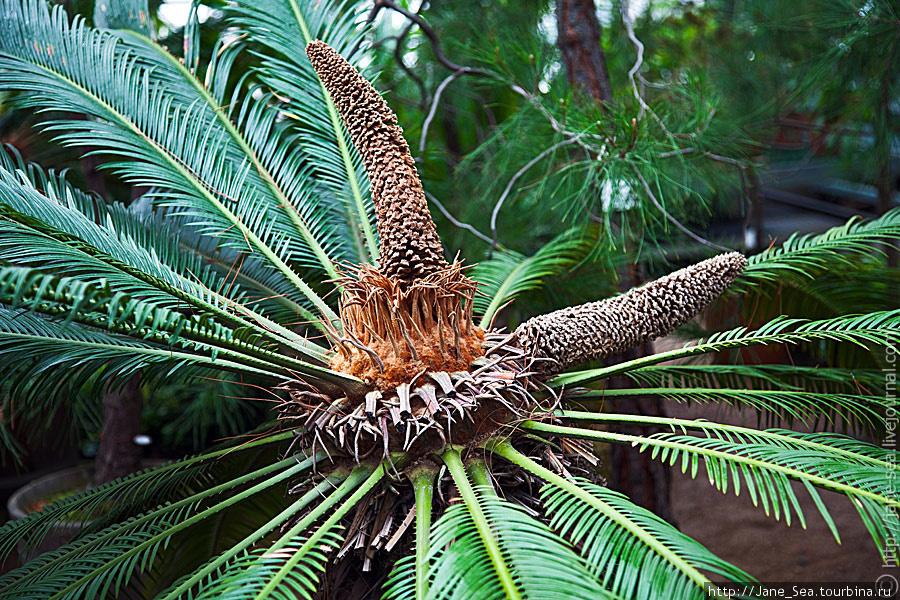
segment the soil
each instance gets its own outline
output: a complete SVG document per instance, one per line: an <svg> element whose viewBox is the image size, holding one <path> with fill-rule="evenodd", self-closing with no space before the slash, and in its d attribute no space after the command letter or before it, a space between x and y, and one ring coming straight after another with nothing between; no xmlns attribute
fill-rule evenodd
<svg viewBox="0 0 900 600"><path fill-rule="evenodd" d="M80 486L82 487L59 491L51 495L35 500L25 508L29 514L30 513L42 510L44 507L64 498L86 490L86 486Z"/></svg>
<svg viewBox="0 0 900 600"><path fill-rule="evenodd" d="M900 566L884 565L873 540L867 531L858 513L847 497L836 493L819 491L835 523L841 542L837 542L801 484L795 484L794 490L806 519L805 531L794 516L790 526L785 525L784 516L777 522L773 516L767 516L761 506L755 507L747 493L736 496L731 488L726 496L709 484L701 469L696 480L676 469L672 472L672 500L674 515L680 530L703 544L715 554L741 568L762 582L778 583L797 582L874 582L879 576L888 574L900 579ZM695 405L667 404L666 411L671 416L682 418L701 418L739 425L756 426L755 417L750 411L742 413L732 408L715 405Z"/></svg>

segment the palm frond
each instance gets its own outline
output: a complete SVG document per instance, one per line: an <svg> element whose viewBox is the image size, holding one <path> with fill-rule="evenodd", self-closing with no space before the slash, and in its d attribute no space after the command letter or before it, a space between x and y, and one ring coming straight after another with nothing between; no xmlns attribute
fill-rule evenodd
<svg viewBox="0 0 900 600"><path fill-rule="evenodd" d="M635 505L625 496L583 480L566 479L533 461L502 440L492 440L485 446L500 456L522 467L548 482L541 494L552 528L581 549L581 554L603 586L619 597L652 598L706 598L709 579L699 569L736 581L753 581L752 577L713 554L700 544L680 532L674 527L649 511Z"/></svg>
<svg viewBox="0 0 900 600"><path fill-rule="evenodd" d="M121 381L140 371L148 382L178 372L182 375L199 374L214 376L217 372L228 371L278 381L290 381L293 377L225 359L190 351L176 351L168 347L88 328L76 323L62 323L20 310L10 309L0 306L0 354L15 355L16 361L4 360L0 365L0 371L14 390L16 397L30 402L46 402L80 390L92 389L95 397L100 398L103 388L111 381ZM107 381L95 376L102 372Z"/></svg>
<svg viewBox="0 0 900 600"><path fill-rule="evenodd" d="M195 598L223 598L262 600L271 598L277 600L291 600L299 595L309 598L315 592L319 574L323 571L328 561L327 554L339 548L344 540L339 534L341 520L384 476L384 465L374 468L359 465L330 495L323 499L297 523L291 527L272 544L254 551L233 555L230 564L213 572L205 568L207 581ZM312 525L327 514L327 518L318 525ZM307 496L312 500L317 490L312 490ZM187 589L186 581L180 588ZM311 528L311 533L304 535Z"/></svg>
<svg viewBox="0 0 900 600"><path fill-rule="evenodd" d="M649 436L630 435L529 422L523 425L526 429L557 435L634 445L641 451L650 450L653 457L674 466L680 462L682 471L696 478L701 460L711 484L724 493L729 490L729 477L736 494L740 494L742 481L755 506L761 504L767 516L771 512L778 520L783 512L789 526L795 513L805 529L805 517L790 483L792 478L802 483L837 540L841 540L832 519L815 489L816 486L845 494L850 497L882 554L893 532L900 530L896 509L900 507L900 499L892 482L896 475L896 467L870 464L865 465L850 463L837 456L803 448L787 447L767 437L754 437L708 429L697 435L662 433Z"/></svg>
<svg viewBox="0 0 900 600"><path fill-rule="evenodd" d="M276 530L301 511L306 509L311 503L326 497L327 493L340 485L348 474L337 469L317 485L313 486L304 495L240 541L192 573L187 575L157 596L156 600L174 600L186 597L190 600L196 600L212 593L219 593L230 587L223 579L226 571L234 574L239 570L234 566L239 563L243 564L247 557L251 555L251 548L265 536ZM244 564L248 569L253 564Z"/></svg>
<svg viewBox="0 0 900 600"><path fill-rule="evenodd" d="M64 11L58 6L51 11L43 1L22 5L14 0L4 0L1 10L5 16L0 27L0 66L5 72L1 89L24 92L17 97L22 106L81 113L93 119L69 119L50 122L46 129L61 132L56 138L66 145L94 147L98 153L113 154L120 159L107 165L133 184L152 187L160 204L176 205L205 234L218 236L222 243L254 253L295 286L297 292L328 319L337 319L333 311L288 264L297 252L292 232L278 216L285 214L268 203L246 185L251 163L234 164L229 156L226 135L206 113L204 106L181 106L160 83L153 80L153 70L144 68L114 35L89 28L77 19L70 25Z"/></svg>
<svg viewBox="0 0 900 600"><path fill-rule="evenodd" d="M669 417L656 417L640 415L616 414L562 410L554 413L562 418L588 422L631 423L670 428L675 432L685 433L689 429L697 429L710 432L727 437L732 434L751 441L764 438L769 443L800 450L813 450L845 460L855 464L872 465L882 469L895 469L890 460L891 450L860 441L850 437L831 433L803 433L777 428L762 430L713 422L700 419L692 420Z"/></svg>
<svg viewBox="0 0 900 600"><path fill-rule="evenodd" d="M541 491L545 509L551 517L550 526L564 536L570 533L572 542L582 548L582 553L607 586L622 597L655 598L707 598L707 588L699 586L675 565L645 545L641 537L566 490L547 485ZM752 577L736 567L719 558L699 543L680 532L676 528L648 510L634 504L626 496L586 481L577 481L576 485L636 526L646 535L651 536L673 553L694 567L734 581L752 581Z"/></svg>
<svg viewBox="0 0 900 600"><path fill-rule="evenodd" d="M272 105L273 98L254 89L235 89L227 108L224 96L231 66L241 49L239 43L218 41L213 50L213 59L206 69L205 81L201 81L196 73L162 47L144 35L124 31L119 33L125 45L134 51L159 80L165 83L166 91L177 99L181 105L198 107L227 133L222 139L232 160L237 164L247 162L253 166L247 173L246 185L258 194L261 202L278 209L286 220L285 229L291 227L309 249L292 257L293 261L308 267L323 269L331 279L338 276L333 263L350 258L341 247L338 226L329 207L320 205L321 194L315 194L318 183L312 179L312 168L295 136L287 133L277 120L278 112ZM218 82L209 89L210 82ZM196 39L191 47L197 47Z"/></svg>
<svg viewBox="0 0 900 600"><path fill-rule="evenodd" d="M796 420L806 425L814 424L823 417L833 425L838 417L850 422L866 425L874 431L881 430L884 423L884 410L892 403L885 397L840 393L818 393L795 390L755 390L738 388L666 387L648 387L643 388L591 390L569 398L576 401L580 398L597 399L625 397L658 396L665 399L681 402L720 403L739 407L749 407L762 413L767 413L789 422Z"/></svg>
<svg viewBox="0 0 900 600"><path fill-rule="evenodd" d="M92 285L76 278L47 275L33 269L18 267L0 268L0 305L4 304L13 310L21 309L31 314L40 314L64 327L71 322L95 329L103 329L112 333L147 342L152 345L208 356L214 361L220 358L275 373L284 367L286 376L292 371L309 375L315 379L344 378L328 370L267 349L258 333L232 330L220 324L210 315L187 315L156 304L132 298L126 294L114 292L103 279Z"/></svg>
<svg viewBox="0 0 900 600"><path fill-rule="evenodd" d="M322 191L344 205L352 241L357 249L356 263L377 262L379 254L372 221L372 206L368 194L368 180L360 157L345 131L332 101L316 75L304 50L307 43L318 40L326 42L352 64L359 65L366 54L364 40L366 29L360 25L362 7L355 7L349 1L338 4L300 2L296 0L240 0L229 7L229 22L248 33L250 41L265 48L270 52L258 54L261 63L258 72L260 78L284 103L281 109L294 122L306 159L315 171L316 180L322 183Z"/></svg>
<svg viewBox="0 0 900 600"><path fill-rule="evenodd" d="M695 386L717 388L808 391L822 394L833 393L861 392L873 395L883 393L885 384L883 372L873 369L850 369L784 365L743 365L700 364L696 365L658 365L639 368L628 372L626 376L643 385L661 387L684 387Z"/></svg>
<svg viewBox="0 0 900 600"><path fill-rule="evenodd" d="M423 589L421 593L417 592L417 578L416 567L417 559L415 555L408 555L400 558L395 562L388 577L383 586L382 600L425 600L427 591L427 585ZM425 572L427 584L427 563L425 563L426 568Z"/></svg>
<svg viewBox="0 0 900 600"><path fill-rule="evenodd" d="M464 502L452 506L434 523L430 537L428 598L433 600L453 598L545 598L559 595L576 598L595 598L608 596L605 590L598 587L597 582L571 546L547 527L507 501L500 499L487 487L472 488L458 455L452 450L444 454L444 459Z"/></svg>
<svg viewBox="0 0 900 600"><path fill-rule="evenodd" d="M845 342L854 344L864 349L871 345L889 346L897 344L900 339L900 309L888 311L882 311L861 315L851 315L812 321L801 319L779 317L754 330L741 327L718 333L683 348L659 353L607 367L570 372L550 380L552 385L571 385L604 378L673 359L755 345L788 344L816 341Z"/></svg>
<svg viewBox="0 0 900 600"><path fill-rule="evenodd" d="M24 162L14 148L7 146L7 152L0 152L0 200L6 209L4 213L7 219L22 223L26 217L78 239L92 248L190 294L198 294L197 287L217 287L222 282L200 262L179 250L177 236L168 228L150 219L138 217L120 204L108 205L72 186L63 175L45 171L35 164ZM3 245L2 258L21 264L38 264L61 268L70 276L78 265L73 262L56 262L52 253L34 243L18 248L12 243ZM177 303L178 299L163 293L129 275L93 263L78 270L87 275L98 272L110 278L117 276L117 287L166 302ZM232 295L230 299L240 301L240 295Z"/></svg>
<svg viewBox="0 0 900 600"><path fill-rule="evenodd" d="M71 186L62 175L45 172L35 164L25 164L14 151L0 154L0 259L60 272L92 282L105 278L118 291L174 308L189 306L202 313L210 313L234 327L254 331L274 342L286 345L313 361L326 362L325 353L322 349L244 305L242 290L204 264L194 252L185 252L179 233L161 223L155 215L140 214L118 204L107 205Z"/></svg>
<svg viewBox="0 0 900 600"><path fill-rule="evenodd" d="M479 262L471 271L471 277L480 284L479 289L481 293L475 296L475 310L483 315L479 327L487 328L498 310L506 303L524 292L540 288L544 285L546 279L565 271L584 256L589 247L578 231L570 230L559 235L531 256L527 257L509 250L498 250L491 259Z"/></svg>
<svg viewBox="0 0 900 600"><path fill-rule="evenodd" d="M431 523L432 523L433 497L437 472L436 468L427 464L422 464L409 475L415 491L415 546L413 554L399 558L394 564L382 588L383 592L382 596L383 600L425 600L428 593L430 562L429 564Z"/></svg>
<svg viewBox="0 0 900 600"><path fill-rule="evenodd" d="M833 228L822 234L794 234L782 244L748 258L748 266L741 277L752 280L761 280L772 279L785 275L808 277L814 272L836 262L850 262L853 255L861 255L871 254L876 245L887 240L900 240L900 209L894 209L873 220L851 219L846 224Z"/></svg>
<svg viewBox="0 0 900 600"><path fill-rule="evenodd" d="M141 508L162 503L199 482L206 482L211 472L218 465L217 458L285 440L293 436L293 432L289 431L242 444L236 448L232 442L222 448L157 467L142 470L82 492L53 502L19 520L6 522L0 529L0 560L4 560L22 543L25 549L37 547L55 525L65 517L76 523L90 520L92 527L109 525L125 515L132 514Z"/></svg>
<svg viewBox="0 0 900 600"><path fill-rule="evenodd" d="M50 553L46 553L22 567L4 576L1 597L20 598L91 598L104 597L113 585L117 590L136 574L150 568L158 552L166 546L173 535L249 497L308 469L316 462L316 457L300 461L293 456L283 460L132 519L112 526L100 533L82 538ZM269 478L202 510L202 502L207 498L264 476Z"/></svg>

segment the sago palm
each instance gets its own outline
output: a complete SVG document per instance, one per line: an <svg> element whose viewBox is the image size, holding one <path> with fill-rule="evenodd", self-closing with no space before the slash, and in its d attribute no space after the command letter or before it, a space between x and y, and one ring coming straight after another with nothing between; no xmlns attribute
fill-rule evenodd
<svg viewBox="0 0 900 600"><path fill-rule="evenodd" d="M581 241L570 236L530 259L502 254L470 270L447 260L395 115L351 63L361 58L363 33L349 7L294 0L240 0L226 8L230 26L201 78L194 30L188 27L183 60L137 32L95 30L40 1L0 0L0 85L19 105L54 114L45 127L64 145L89 147L125 180L148 189L143 199L127 207L80 192L59 175L4 153L0 175L0 375L8 383L14 415L38 416L139 374L147 384L190 377L232 378L275 406L276 421L231 444L69 497L0 529L0 557L38 542L59 517L91 520L82 536L0 577L1 598L280 598L382 595L386 598L704 598L709 582L752 577L601 483L594 442L633 445L725 492L746 493L769 515L806 524L792 481L800 483L837 536L817 488L848 496L882 552L897 532L895 470L890 451L834 433L800 433L594 410L605 396L659 395L676 400L721 401L800 420L830 415L879 427L888 401L875 372L773 365L661 363L756 345L841 343L884 348L900 341L900 310L811 321L780 318L753 329L735 328L679 349L585 370L571 370L666 334L696 315L730 286L736 295L766 281L803 272L900 237L900 213L790 242L747 259L736 253L722 254L611 299L533 317L510 333L491 326L504 303L539 284ZM228 70L237 53L250 51L258 67L235 84ZM616 433L621 424L661 426L665 433L642 435ZM603 380L615 375L631 378L634 388L604 390Z"/></svg>

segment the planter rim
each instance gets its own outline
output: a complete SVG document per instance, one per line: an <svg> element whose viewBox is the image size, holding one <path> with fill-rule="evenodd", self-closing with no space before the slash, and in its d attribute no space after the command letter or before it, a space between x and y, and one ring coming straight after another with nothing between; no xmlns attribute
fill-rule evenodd
<svg viewBox="0 0 900 600"><path fill-rule="evenodd" d="M35 479L15 491L6 502L10 520L18 520L24 518L29 514L25 509L24 503L32 496L40 494L40 490L46 488L49 492L53 481L61 481L60 489L67 483L73 483L78 481L89 482L93 474L93 466L83 465L60 470L45 475ZM65 529L79 529L88 522L74 522L59 521L56 526Z"/></svg>
<svg viewBox="0 0 900 600"><path fill-rule="evenodd" d="M88 483L93 479L94 465L89 464L66 468L35 478L25 485L17 489L8 499L6 505L10 520L18 520L24 518L29 514L25 509L24 502L32 495L39 494L41 489L45 488L52 492L51 487L50 483L57 480L67 483L83 482ZM59 521L56 526L65 529L79 530L92 521ZM168 460L151 458L142 460L140 469L156 467L168 463Z"/></svg>

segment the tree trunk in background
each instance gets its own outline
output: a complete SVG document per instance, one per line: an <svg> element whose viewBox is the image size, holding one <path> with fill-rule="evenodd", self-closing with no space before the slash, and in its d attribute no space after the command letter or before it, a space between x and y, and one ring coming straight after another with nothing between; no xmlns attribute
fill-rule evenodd
<svg viewBox="0 0 900 600"><path fill-rule="evenodd" d="M612 92L605 60L601 45L601 30L593 0L556 0L556 8L558 31L558 45L562 55L569 84L575 87L580 87L585 91L598 103L611 102Z"/></svg>
<svg viewBox="0 0 900 600"><path fill-rule="evenodd" d="M141 423L142 401L140 386L140 377L136 374L121 389L108 391L104 399L103 426L99 448L95 463L94 485L98 485L139 470L142 453L141 448L134 443L134 437L140 433Z"/></svg>
<svg viewBox="0 0 900 600"><path fill-rule="evenodd" d="M670 523L676 525L670 500L671 480L670 467L657 459L652 458L649 451L641 452L629 445L612 444L609 457L608 474L608 487L627 495L632 502L649 510ZM630 398L607 399L606 403L609 412L650 416L665 416L662 401L654 397ZM631 435L648 435L661 432L661 429L653 427L622 426L616 428L616 432ZM613 381L612 387L624 387ZM633 387L633 383L628 381L628 387Z"/></svg>
<svg viewBox="0 0 900 600"><path fill-rule="evenodd" d="M879 164L876 185L878 202L877 207L878 214L883 215L894 207L893 198L896 186L891 170L891 145L894 135L890 105L890 99L889 83L885 74L881 80L881 90L878 108L879 113L874 124L875 130L876 159ZM892 267L898 267L898 251L893 243L886 243L887 264Z"/></svg>

